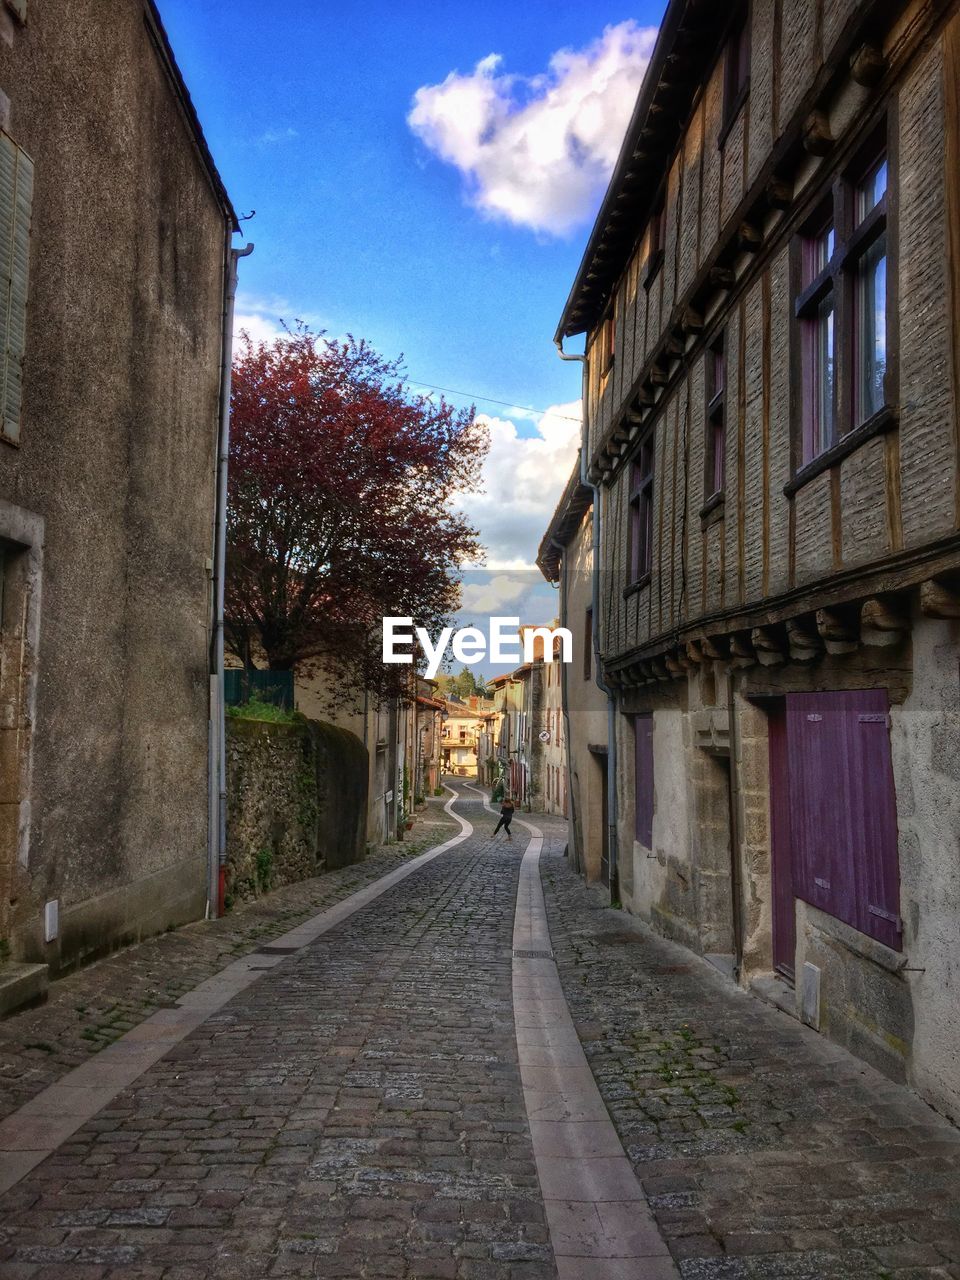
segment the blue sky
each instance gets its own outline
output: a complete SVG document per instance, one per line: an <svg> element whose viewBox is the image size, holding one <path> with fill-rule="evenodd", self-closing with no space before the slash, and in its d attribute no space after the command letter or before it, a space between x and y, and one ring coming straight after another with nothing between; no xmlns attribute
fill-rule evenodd
<svg viewBox="0 0 960 1280"><path fill-rule="evenodd" d="M239 212L257 211L244 229L257 251L243 262L238 310L255 334L269 334L279 319L301 317L336 334L354 332L391 356L404 352L410 379L471 393L496 424L485 497L468 503L496 565L532 564L538 539L569 473L575 441L580 366L560 363L551 341L645 65L662 3L441 3L340 5L301 0L266 7L250 0L159 0L162 14L219 168ZM547 420L524 416L478 397L556 411Z"/></svg>

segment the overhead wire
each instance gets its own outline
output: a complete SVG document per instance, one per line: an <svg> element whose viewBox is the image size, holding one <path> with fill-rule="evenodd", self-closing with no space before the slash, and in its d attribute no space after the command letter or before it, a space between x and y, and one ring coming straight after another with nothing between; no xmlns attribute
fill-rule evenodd
<svg viewBox="0 0 960 1280"><path fill-rule="evenodd" d="M541 417L549 415L562 420L580 423L582 418L556 413L551 410L542 410L516 404L473 393L466 392L430 384L412 379L405 379L411 386L418 387L464 398L474 401L478 401L528 413Z"/></svg>

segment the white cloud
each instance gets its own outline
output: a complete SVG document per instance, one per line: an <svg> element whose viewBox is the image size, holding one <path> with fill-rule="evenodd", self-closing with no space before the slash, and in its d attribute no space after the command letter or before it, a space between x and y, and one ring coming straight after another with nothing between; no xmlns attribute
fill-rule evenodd
<svg viewBox="0 0 960 1280"><path fill-rule="evenodd" d="M242 333L246 333L255 344L261 342L270 343L284 332L278 321L265 314L252 312L239 312L235 313L234 334L235 342Z"/></svg>
<svg viewBox="0 0 960 1280"><path fill-rule="evenodd" d="M465 581L462 590L461 613L475 612L481 614L502 612L509 606L515 604L529 592L531 586L529 573L512 575L507 573L498 572L482 576L481 580Z"/></svg>
<svg viewBox="0 0 960 1280"><path fill-rule="evenodd" d="M603 35L580 51L562 49L552 55L547 72L530 78L503 72L501 55L489 54L468 75L452 71L441 84L421 86L415 94L407 124L431 151L462 172L469 200L486 215L558 235L566 235L589 217L612 169L658 32L630 20L604 28Z"/></svg>
<svg viewBox="0 0 960 1280"><path fill-rule="evenodd" d="M299 136L298 131L290 127L286 128L275 128L269 129L262 133L256 140L258 145L263 146L271 146L295 139Z"/></svg>
<svg viewBox="0 0 960 1280"><path fill-rule="evenodd" d="M483 414L477 415L489 428L491 445L484 467L484 494L466 495L458 503L480 531L481 541L488 551L486 569L506 571L528 569L535 563L537 549L571 471L580 441L580 401L550 407L540 420L536 436L520 436L513 422Z"/></svg>

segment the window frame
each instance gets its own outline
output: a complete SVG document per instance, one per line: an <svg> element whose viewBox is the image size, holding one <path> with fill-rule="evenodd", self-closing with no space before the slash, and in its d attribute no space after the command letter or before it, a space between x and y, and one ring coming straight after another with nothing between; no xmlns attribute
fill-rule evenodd
<svg viewBox="0 0 960 1280"><path fill-rule="evenodd" d="M792 477L783 490L788 496L875 435L898 424L898 246L896 125L893 106L888 105L852 158L831 175L812 214L801 227L791 246ZM880 406L864 418L857 413L856 387L861 373L856 334L858 266L881 237L885 237L885 362ZM833 431L831 441L817 453L808 449L809 395L804 326L826 296L832 296L834 303ZM879 161L887 164L886 190L871 210L858 220L856 206L860 185ZM810 279L804 278L809 245L828 220L832 222L835 243L829 261Z"/></svg>
<svg viewBox="0 0 960 1280"><path fill-rule="evenodd" d="M705 364L704 373L705 414L704 419L704 504L711 509L724 499L726 480L727 383L727 351L726 330L722 330L704 349ZM718 438L721 445L719 456L717 450ZM718 361L720 370L719 381L717 375Z"/></svg>
<svg viewBox="0 0 960 1280"><path fill-rule="evenodd" d="M584 611L584 631L583 680L590 680L593 672L593 605L586 607Z"/></svg>
<svg viewBox="0 0 960 1280"><path fill-rule="evenodd" d="M654 531L653 524L655 476L656 470L655 447L656 438L654 425L645 433L629 467L629 492L628 496L629 514L628 530L629 538L629 585L635 587L644 585L650 580L652 572Z"/></svg>
<svg viewBox="0 0 960 1280"><path fill-rule="evenodd" d="M655 280L664 261L666 240L666 190L664 184L658 193L648 223L649 246L643 273L643 288L648 291Z"/></svg>
<svg viewBox="0 0 960 1280"><path fill-rule="evenodd" d="M616 296L612 297L600 326L600 371L601 379L606 378L615 364L616 352Z"/></svg>
<svg viewBox="0 0 960 1280"><path fill-rule="evenodd" d="M741 112L750 92L752 57L752 4L746 3L737 11L728 29L723 48L723 98L720 130L718 136L718 148L722 150L733 126Z"/></svg>

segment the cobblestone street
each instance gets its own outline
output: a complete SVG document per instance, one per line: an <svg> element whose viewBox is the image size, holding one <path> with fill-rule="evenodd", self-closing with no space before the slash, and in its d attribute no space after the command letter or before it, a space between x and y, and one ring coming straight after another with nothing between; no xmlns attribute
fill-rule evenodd
<svg viewBox="0 0 960 1280"><path fill-rule="evenodd" d="M789 1017L740 991L692 953L645 932L629 915L605 907L601 891L586 888L556 856L541 863L553 945L568 1002L604 1099L685 1280L770 1280L774 1278L912 1280L960 1276L960 1134L916 1097Z"/></svg>
<svg viewBox="0 0 960 1280"><path fill-rule="evenodd" d="M625 1249L601 1261L561 1257L558 1240L576 1232L577 1199L613 1202L637 1223L646 1211L639 1189L585 1193L541 1185L556 1172L542 1146L547 1125L526 1111L547 1067L519 1068L516 1021L517 988L514 929L520 866L529 839L518 820L512 842L491 838L493 820L474 792L462 792L456 808L476 830L295 953L268 955L249 987L216 1009L0 1198L0 1276L5 1280L195 1280L284 1276L478 1280L657 1280L675 1273L666 1257L639 1262ZM534 814L544 836L541 869L554 951L571 1013L601 1092L662 1232L685 1280L767 1277L960 1277L960 1138L920 1102L779 1013L738 992L689 953L655 939L584 886L564 861L565 823ZM37 1035L43 1018L64 1020L63 992L55 990L52 1005L3 1024L3 1041L13 1057L18 1025ZM125 961L136 969L140 948L67 981L94 987L97 969L116 985ZM316 897L314 909L354 890L366 863ZM550 1046L557 1022L531 1017L524 1044ZM183 943L158 938L148 966L156 985L163 953L184 956ZM267 927L263 919L247 933L236 924L230 954L255 946ZM215 963L185 969L175 992L187 992ZM585 1149L586 1163L603 1172L614 1152ZM437 815L435 844L452 834ZM68 1067L66 1051L46 1057Z"/></svg>

